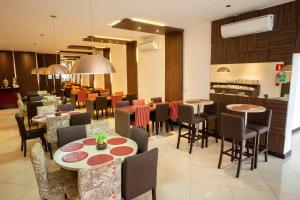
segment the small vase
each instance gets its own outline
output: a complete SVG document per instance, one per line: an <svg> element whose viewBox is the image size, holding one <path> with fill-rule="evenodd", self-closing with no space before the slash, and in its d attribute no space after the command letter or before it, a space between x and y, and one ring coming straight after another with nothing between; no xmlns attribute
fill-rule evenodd
<svg viewBox="0 0 300 200"><path fill-rule="evenodd" d="M106 149L107 145L106 143L97 143L96 147L98 151L99 150L103 150Z"/></svg>

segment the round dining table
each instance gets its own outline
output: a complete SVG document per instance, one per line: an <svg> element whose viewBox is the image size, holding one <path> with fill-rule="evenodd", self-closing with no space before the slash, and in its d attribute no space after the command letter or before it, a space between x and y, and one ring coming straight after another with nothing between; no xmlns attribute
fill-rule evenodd
<svg viewBox="0 0 300 200"><path fill-rule="evenodd" d="M189 104L194 106L195 105L197 106L196 113L196 114L200 114L201 110L201 107L206 105L210 105L214 103L213 101L205 99L188 99L184 101L186 102L184 103Z"/></svg>
<svg viewBox="0 0 300 200"><path fill-rule="evenodd" d="M55 116L55 112L50 112L52 113L47 113L39 115L34 116L32 119L33 122L41 124L45 124L46 123L46 119L50 117L54 117ZM71 115L80 114L80 112L78 111L59 111L60 114L61 112L61 116L67 115Z"/></svg>
<svg viewBox="0 0 300 200"><path fill-rule="evenodd" d="M244 113L245 126L246 124L247 126L247 119L248 113L256 113L265 112L266 110L266 108L262 106L251 104L230 104L226 106L227 109L231 111L240 112Z"/></svg>
<svg viewBox="0 0 300 200"><path fill-rule="evenodd" d="M53 157L54 161L61 167L65 169L73 171L77 171L81 169L90 167L102 164L117 158L121 158L122 162L128 156L136 155L138 147L136 142L128 138L123 137L117 134L113 134L108 137L107 143L107 148L103 150L97 150L96 145L96 139L93 137L80 139L67 144L59 148L55 153Z"/></svg>

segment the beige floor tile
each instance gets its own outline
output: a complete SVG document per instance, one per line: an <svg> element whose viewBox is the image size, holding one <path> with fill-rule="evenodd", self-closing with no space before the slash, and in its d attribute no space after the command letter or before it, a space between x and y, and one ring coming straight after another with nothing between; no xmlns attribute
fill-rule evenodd
<svg viewBox="0 0 300 200"><path fill-rule="evenodd" d="M191 169L191 182L192 184L195 183L206 185L221 186L225 187L229 187L228 182L225 175L222 172L222 170L216 170L218 169L212 170L206 169L208 168L200 167L195 166L197 167L192 166Z"/></svg>
<svg viewBox="0 0 300 200"><path fill-rule="evenodd" d="M180 182L163 181L159 181L157 189L157 199L164 200L189 200L190 198L190 186L191 185ZM151 199L150 197L149 200Z"/></svg>
<svg viewBox="0 0 300 200"><path fill-rule="evenodd" d="M281 194L276 194L276 196L277 196L279 200L299 200L300 199L300 195L295 195Z"/></svg>
<svg viewBox="0 0 300 200"><path fill-rule="evenodd" d="M12 184L4 183L0 183L0 194L1 199L6 200L14 200L22 197L25 193L29 191L30 189L26 187Z"/></svg>
<svg viewBox="0 0 300 200"><path fill-rule="evenodd" d="M187 184L190 183L190 165L176 164L176 167L172 164L161 162L159 162L158 165L158 179L164 180L167 181L182 182Z"/></svg>
<svg viewBox="0 0 300 200"><path fill-rule="evenodd" d="M229 188L214 186L203 185L199 184L191 184L191 200L222 200L232 200L234 199L232 194Z"/></svg>
<svg viewBox="0 0 300 200"><path fill-rule="evenodd" d="M274 193L270 192L262 191L258 191L246 189L241 189L231 188L231 190L235 200L276 200L277 198Z"/></svg>

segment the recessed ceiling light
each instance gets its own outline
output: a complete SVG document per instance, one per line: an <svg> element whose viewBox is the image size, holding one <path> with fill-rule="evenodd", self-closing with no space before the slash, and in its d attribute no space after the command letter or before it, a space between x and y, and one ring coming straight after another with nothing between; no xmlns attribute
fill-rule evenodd
<svg viewBox="0 0 300 200"><path fill-rule="evenodd" d="M228 8L232 6L231 5L229 4L224 7Z"/></svg>
<svg viewBox="0 0 300 200"><path fill-rule="evenodd" d="M138 29L141 30L141 27L139 25Z"/></svg>
<svg viewBox="0 0 300 200"><path fill-rule="evenodd" d="M55 15L50 15L51 18L57 18L57 16Z"/></svg>
<svg viewBox="0 0 300 200"><path fill-rule="evenodd" d="M131 18L131 20L138 22L150 24L160 26L164 26L166 25L161 23L148 20L139 18Z"/></svg>
<svg viewBox="0 0 300 200"><path fill-rule="evenodd" d="M156 32L158 33L159 31L157 28Z"/></svg>

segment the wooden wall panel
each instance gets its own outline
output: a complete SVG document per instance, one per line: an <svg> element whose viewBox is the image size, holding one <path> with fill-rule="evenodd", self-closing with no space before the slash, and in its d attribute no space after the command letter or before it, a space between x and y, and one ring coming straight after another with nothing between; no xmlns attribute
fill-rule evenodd
<svg viewBox="0 0 300 200"><path fill-rule="evenodd" d="M110 89L110 90L112 89L111 82L111 78L110 74L104 74L104 85L105 89ZM110 60L110 49L108 48L106 49L104 49L103 52L103 56L108 59Z"/></svg>
<svg viewBox="0 0 300 200"><path fill-rule="evenodd" d="M300 0L296 1L256 11L246 13L233 17L226 18L214 21L212 24L212 37L211 64L247 63L252 62L273 62L282 61L287 64L291 63L293 52L300 51L300 44L298 45L300 38L299 27L300 27L299 23L300 15L297 11L300 7ZM255 34L228 39L224 39L221 37L220 26L222 25L264 15L268 14L275 14L274 30L270 32Z"/></svg>
<svg viewBox="0 0 300 200"><path fill-rule="evenodd" d="M166 34L165 37L165 101L169 102L177 100L182 100L183 96L183 32L178 32L176 33Z"/></svg>
<svg viewBox="0 0 300 200"><path fill-rule="evenodd" d="M126 48L127 66L127 93L136 94L137 98L138 96L138 80L137 67L136 52L137 44L136 42L126 43Z"/></svg>
<svg viewBox="0 0 300 200"><path fill-rule="evenodd" d="M31 75L31 70L36 67L36 62L35 53L29 52L15 52L15 60L17 77L18 83L20 87L20 92L23 97L24 94L25 96L27 91L38 90L37 77L36 75Z"/></svg>
<svg viewBox="0 0 300 200"><path fill-rule="evenodd" d="M5 78L9 81L10 87L12 83L12 79L14 78L14 72L13 59L12 52L10 51L0 51L0 84L2 88L2 82Z"/></svg>

